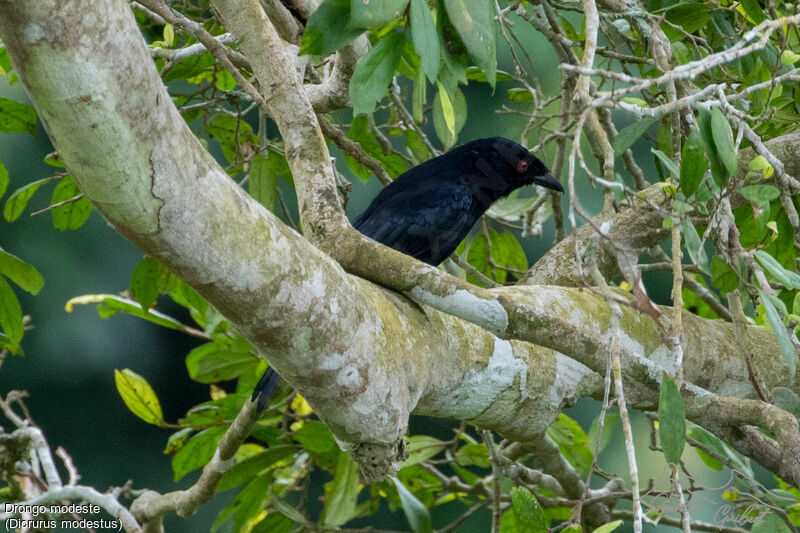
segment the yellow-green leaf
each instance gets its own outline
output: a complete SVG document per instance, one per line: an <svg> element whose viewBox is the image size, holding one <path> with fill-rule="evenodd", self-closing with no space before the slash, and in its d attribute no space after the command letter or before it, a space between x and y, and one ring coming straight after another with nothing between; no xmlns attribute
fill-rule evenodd
<svg viewBox="0 0 800 533"><path fill-rule="evenodd" d="M792 51L787 49L788 50L784 50L781 56L781 61L785 66L790 66L797 62L800 58L800 54L798 54Z"/></svg>
<svg viewBox="0 0 800 533"><path fill-rule="evenodd" d="M23 336L24 330L23 316L19 302L10 286L3 276L0 276L0 328L8 338L11 345L11 349L16 353L19 347L19 343Z"/></svg>
<svg viewBox="0 0 800 533"><path fill-rule="evenodd" d="M451 137L455 137L455 116L452 103L448 95L441 82L437 81L437 85L438 89L443 118Z"/></svg>
<svg viewBox="0 0 800 533"><path fill-rule="evenodd" d="M164 423L163 414L159 401L154 391L145 378L129 369L119 370L115 369L115 381L118 392L126 405L131 412L146 422L155 425L161 425Z"/></svg>
<svg viewBox="0 0 800 533"><path fill-rule="evenodd" d="M43 276L32 266L26 263L17 257L7 252L0 248L0 274L7 277L21 288L33 295L37 294L44 284Z"/></svg>
<svg viewBox="0 0 800 533"><path fill-rule="evenodd" d="M172 46L174 42L175 38L175 34L173 25L168 23L164 26L163 35L163 40L168 46Z"/></svg>
<svg viewBox="0 0 800 533"><path fill-rule="evenodd" d="M36 191L43 185L54 178L51 177L38 180L27 184L15 190L7 200L4 207L3 215L7 222L14 222L23 212L28 202Z"/></svg>

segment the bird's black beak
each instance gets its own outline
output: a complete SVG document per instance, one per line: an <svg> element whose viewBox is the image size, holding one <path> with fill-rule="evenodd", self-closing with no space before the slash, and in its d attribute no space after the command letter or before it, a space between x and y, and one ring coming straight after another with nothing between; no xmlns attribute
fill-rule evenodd
<svg viewBox="0 0 800 533"><path fill-rule="evenodd" d="M554 177L548 173L542 176L538 176L533 179L534 183L546 188L558 191L563 193L563 188L560 182Z"/></svg>

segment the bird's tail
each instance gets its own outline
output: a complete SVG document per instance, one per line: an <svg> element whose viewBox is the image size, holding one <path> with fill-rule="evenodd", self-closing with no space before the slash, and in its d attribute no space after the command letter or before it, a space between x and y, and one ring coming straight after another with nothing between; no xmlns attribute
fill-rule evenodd
<svg viewBox="0 0 800 533"><path fill-rule="evenodd" d="M254 389L251 399L253 401L257 401L257 407L258 411L262 411L268 403L270 398L278 384L280 380L280 375L270 366L262 376Z"/></svg>

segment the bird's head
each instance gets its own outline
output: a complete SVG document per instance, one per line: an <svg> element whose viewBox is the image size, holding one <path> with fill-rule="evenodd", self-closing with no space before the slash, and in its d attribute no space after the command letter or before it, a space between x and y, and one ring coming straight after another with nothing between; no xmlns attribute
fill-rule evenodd
<svg viewBox="0 0 800 533"><path fill-rule="evenodd" d="M496 138L477 140L489 149L484 151L487 161L509 185L512 190L524 185L534 184L563 193L563 188L559 181L551 175L546 165L522 146L506 138L496 137Z"/></svg>

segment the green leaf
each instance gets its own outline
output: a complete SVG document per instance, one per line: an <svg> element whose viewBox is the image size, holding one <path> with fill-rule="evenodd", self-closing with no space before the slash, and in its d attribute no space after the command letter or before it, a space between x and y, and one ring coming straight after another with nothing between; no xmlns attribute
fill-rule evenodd
<svg viewBox="0 0 800 533"><path fill-rule="evenodd" d="M349 138L359 143L364 151L380 161L390 176L396 177L405 172L408 168L403 158L396 153L391 151L385 153L370 128L368 119L366 115L361 115L353 118L348 135ZM363 181L367 181L371 175L370 171L364 167L349 155L345 154L345 160L351 170L357 177Z"/></svg>
<svg viewBox="0 0 800 533"><path fill-rule="evenodd" d="M237 83L234 77L226 70L217 70L215 77L215 84L216 88L222 91L231 91L235 88Z"/></svg>
<svg viewBox="0 0 800 533"><path fill-rule="evenodd" d="M0 326L7 337L12 350L16 353L19 351L19 343L23 336L24 332L24 327L22 311L18 300L12 289L3 276L0 276Z"/></svg>
<svg viewBox="0 0 800 533"><path fill-rule="evenodd" d="M259 359L250 353L251 345L243 339L231 339L223 337L218 340L201 345L191 350L186 357L186 366L190 376L193 380L203 383L211 383L233 379L254 370Z"/></svg>
<svg viewBox="0 0 800 533"><path fill-rule="evenodd" d="M789 335L777 310L768 295L762 291L759 291L760 299L770 324L776 336L781 352L783 358L789 368L790 376L794 378L796 371L796 362L797 356L795 352L793 344Z"/></svg>
<svg viewBox="0 0 800 533"><path fill-rule="evenodd" d="M682 231L684 235L685 244L692 263L697 265L703 274L710 275L710 264L704 249L699 235L694 226L687 218L682 221Z"/></svg>
<svg viewBox="0 0 800 533"><path fill-rule="evenodd" d="M251 196L269 210L274 212L277 193L277 175L275 171L275 166L269 159L261 154L258 154L251 159L249 172L248 189Z"/></svg>
<svg viewBox="0 0 800 533"><path fill-rule="evenodd" d="M44 161L47 164L59 168L64 168L64 164L62 158L58 152L51 152L45 156Z"/></svg>
<svg viewBox="0 0 800 533"><path fill-rule="evenodd" d="M668 463L677 465L683 453L686 437L685 411L683 399L674 381L665 371L662 376L658 410L659 430L659 435L664 455Z"/></svg>
<svg viewBox="0 0 800 533"><path fill-rule="evenodd" d="M758 250L755 254L755 258L762 267L775 279L788 289L800 289L800 275L784 268L775 258L764 250Z"/></svg>
<svg viewBox="0 0 800 533"><path fill-rule="evenodd" d="M588 438L585 433L577 422L561 412L558 417L547 430L547 434L555 441L564 457L583 475L588 474L593 458L592 452L588 446Z"/></svg>
<svg viewBox="0 0 800 533"><path fill-rule="evenodd" d="M714 455L723 458L727 458L735 469L747 475L752 475L752 470L749 465L749 461L730 448L722 441L714 435L700 426L692 425L688 435L699 443L706 449ZM706 465L713 469L718 471L722 469L722 463L713 457L697 449L696 451Z"/></svg>
<svg viewBox="0 0 800 533"><path fill-rule="evenodd" d="M254 134L252 128L247 122L236 117L224 114L216 114L208 121L207 128L208 135L213 139L220 143L221 146L229 151L225 156L232 160L232 153L238 151L239 145L245 142L251 142L255 144L259 141Z"/></svg>
<svg viewBox="0 0 800 533"><path fill-rule="evenodd" d="M737 288L739 283L738 278L736 274L725 261L715 254L712 258L710 267L713 284L724 294Z"/></svg>
<svg viewBox="0 0 800 533"><path fill-rule="evenodd" d="M220 426L203 430L189 440L172 458L172 467L174 475L174 481L177 482L188 473L204 466L211 460L214 455L218 442L227 430L227 426Z"/></svg>
<svg viewBox="0 0 800 533"><path fill-rule="evenodd" d="M714 140L712 128L712 115L707 111L703 110L699 114L697 118L700 133L706 147L706 151L711 168L712 176L715 182L720 188L724 188L730 176L727 171L720 158L718 150Z"/></svg>
<svg viewBox="0 0 800 533"><path fill-rule="evenodd" d="M84 197L70 176L64 176L55 187L52 196L51 204L54 205L62 202L69 201L63 205L56 207L51 210L52 219L55 229L61 231L78 229L86 222L92 211L92 205L90 201ZM72 199L81 196L76 200Z"/></svg>
<svg viewBox="0 0 800 533"><path fill-rule="evenodd" d="M432 84L436 79L439 71L441 46L438 32L431 12L425 0L410 0L410 11L411 39L417 53L420 57L422 69Z"/></svg>
<svg viewBox="0 0 800 533"><path fill-rule="evenodd" d="M688 198L696 191L702 180L708 166L707 160L705 156L705 147L700 133L698 129L693 127L688 137L683 146L681 156L680 181L680 188L684 195Z"/></svg>
<svg viewBox="0 0 800 533"><path fill-rule="evenodd" d="M722 112L719 107L713 107L711 114L711 119L712 135L720 159L729 177L737 174L738 168L738 163L734 146L734 142L731 127L727 119Z"/></svg>
<svg viewBox="0 0 800 533"><path fill-rule="evenodd" d="M268 469L274 468L279 466L281 461L293 455L297 449L296 445L276 444L257 454L237 462L229 471L224 474L220 482L217 491L221 492L238 486L248 481L257 475Z"/></svg>
<svg viewBox="0 0 800 533"><path fill-rule="evenodd" d="M417 162L417 164L428 160L433 157L433 155L417 133L411 129L407 129L403 132L406 142L406 147L410 150L413 157Z"/></svg>
<svg viewBox="0 0 800 533"><path fill-rule="evenodd" d="M668 10L666 14L666 19L673 24L682 28L685 32L690 34L695 32L707 24L713 15L712 7L704 2L690 2L678 4ZM670 41L681 40L687 38L685 34L667 24L660 25Z"/></svg>
<svg viewBox="0 0 800 533"><path fill-rule="evenodd" d="M533 101L533 96L531 92L527 89L523 88L513 88L508 90L508 96L509 100L514 101Z"/></svg>
<svg viewBox="0 0 800 533"><path fill-rule="evenodd" d="M768 161L764 156L758 155L751 160L748 166L750 170L761 171L762 177L766 179L767 178L771 177L774 172L774 168Z"/></svg>
<svg viewBox="0 0 800 533"><path fill-rule="evenodd" d="M466 100L460 89L455 88L452 101L446 91L442 91L444 85L437 81L438 90L434 99L433 110L433 116L434 130L445 148L448 149L456 143L457 137L466 122L467 111ZM451 110L453 121L451 130L448 120L448 115Z"/></svg>
<svg viewBox="0 0 800 533"><path fill-rule="evenodd" d="M155 392L145 378L131 370L126 368L122 370L114 369L115 380L116 386L119 394L125 404L131 412L149 424L160 425L164 424L163 412Z"/></svg>
<svg viewBox="0 0 800 533"><path fill-rule="evenodd" d="M1 160L0 162L0 199L4 195L6 190L9 183L9 175L7 170Z"/></svg>
<svg viewBox="0 0 800 533"><path fill-rule="evenodd" d="M522 526L525 531L541 533L547 532L549 525L549 521L545 515L544 511L535 496L526 488L514 486L511 490L511 498L514 511L516 515L518 524Z"/></svg>
<svg viewBox="0 0 800 533"><path fill-rule="evenodd" d="M780 192L778 188L772 185L766 184L760 184L758 185L751 185L743 187L740 190L741 195L752 202L758 204L763 204L779 198Z"/></svg>
<svg viewBox="0 0 800 533"><path fill-rule="evenodd" d="M361 489L357 464L344 452L340 452L333 480L325 484L325 506L323 510L321 522L323 526L338 527L358 516L357 498Z"/></svg>
<svg viewBox="0 0 800 533"><path fill-rule="evenodd" d="M164 74L162 78L164 82L174 81L179 79L184 80L195 77L207 70L210 70L214 63L214 57L210 52L205 53L188 57L183 59L177 63L173 64Z"/></svg>
<svg viewBox="0 0 800 533"><path fill-rule="evenodd" d="M453 92L459 84L467 84L466 72L467 68L467 53L456 54L452 52L448 53L444 46L441 53L442 59L440 66L438 79L444 85L448 92L452 97ZM447 17L439 17L440 22L444 22ZM443 27L439 26L439 32L443 31Z"/></svg>
<svg viewBox="0 0 800 533"><path fill-rule="evenodd" d="M396 477L392 476L391 478L397 489L404 513L412 529L416 533L430 533L432 530L432 522L431 517L427 509L413 493L409 491L401 481Z"/></svg>
<svg viewBox="0 0 800 533"><path fill-rule="evenodd" d="M466 80L482 82L487 83L488 79L485 74L479 67L471 66L466 68ZM496 81L499 82L510 81L514 79L512 75L505 71L501 70L496 70Z"/></svg>
<svg viewBox="0 0 800 533"><path fill-rule="evenodd" d="M472 465L480 467L489 467L491 464L489 457L488 450L484 444L467 444L458 449L455 455L455 459L458 464L462 466L468 466Z"/></svg>
<svg viewBox="0 0 800 533"><path fill-rule="evenodd" d="M356 28L362 28L369 29L382 26L403 15L409 0L381 0L377 1L351 0L350 11L350 26Z"/></svg>
<svg viewBox="0 0 800 533"><path fill-rule="evenodd" d="M426 102L427 88L425 74L421 69L418 70L414 80L412 103L412 113L414 122L418 124L422 124L424 120L424 110Z"/></svg>
<svg viewBox="0 0 800 533"><path fill-rule="evenodd" d="M103 318L107 318L119 312L124 312L156 324L170 329L183 330L185 326L177 320L171 317L152 309L143 310L138 302L117 295L109 294L89 294L72 298L66 303L65 310L71 313L75 305L83 305L93 303L98 303L98 314Z"/></svg>
<svg viewBox="0 0 800 533"><path fill-rule="evenodd" d="M619 526L623 524L623 520L617 520L612 522L607 523L593 530L593 533L610 533L616 530Z"/></svg>
<svg viewBox="0 0 800 533"><path fill-rule="evenodd" d="M433 457L445 449L447 444L433 437L425 435L415 435L407 438L406 450L408 453L408 458L400 464L400 469L402 469L424 461Z"/></svg>
<svg viewBox="0 0 800 533"><path fill-rule="evenodd" d="M621 99L622 102L638 106L642 108L648 108L649 106L648 102L642 98L634 97L625 97Z"/></svg>
<svg viewBox="0 0 800 533"><path fill-rule="evenodd" d="M251 531L252 525L261 513L266 501L271 499L271 486L275 479L270 471L251 479L234 498L230 506L220 513L220 517L228 511L233 513L234 519L233 527L225 530L238 532ZM283 516L279 513L271 512L266 516ZM220 524L218 518L214 525Z"/></svg>
<svg viewBox="0 0 800 533"><path fill-rule="evenodd" d="M41 289L44 283L43 278L37 269L11 254L0 248L0 274L8 278L25 291L36 296Z"/></svg>
<svg viewBox="0 0 800 533"><path fill-rule="evenodd" d="M175 34L173 25L168 23L164 25L163 32L163 39L167 45L172 46L174 43L175 38Z"/></svg>
<svg viewBox="0 0 800 533"><path fill-rule="evenodd" d="M518 519L514 511L513 506L504 512L501 517L499 533L530 533L523 528L522 525L518 523Z"/></svg>
<svg viewBox="0 0 800 533"><path fill-rule="evenodd" d="M194 431L194 429L190 427L186 427L175 432L169 437L163 453L168 455L172 455L177 452L180 448L184 446Z"/></svg>
<svg viewBox="0 0 800 533"><path fill-rule="evenodd" d="M740 4L743 9L756 25L762 22L766 19L760 4L759 4L758 0L740 0Z"/></svg>
<svg viewBox="0 0 800 533"><path fill-rule="evenodd" d="M694 426L688 431L688 436L700 443L703 447L711 452L716 456L725 458L728 454L724 445L718 438L703 428L698 426ZM716 471L720 471L724 465L716 458L704 452L700 448L695 448L702 461L710 468Z"/></svg>
<svg viewBox="0 0 800 533"><path fill-rule="evenodd" d="M490 0L444 0L447 16L472 57L485 74L490 85L494 88L496 80L496 66L497 62L494 21L494 3Z"/></svg>
<svg viewBox="0 0 800 533"><path fill-rule="evenodd" d="M680 177L680 171L677 165L663 152L657 149L651 148L651 153L653 153L671 174L676 177Z"/></svg>
<svg viewBox="0 0 800 533"><path fill-rule="evenodd" d="M782 52L781 57L781 61L784 65L788 66L792 66L800 59L800 55L792 51L787 49Z"/></svg>
<svg viewBox="0 0 800 533"><path fill-rule="evenodd" d="M5 98L0 97L0 132L15 133L27 132L33 137L36 133L36 112L31 106Z"/></svg>
<svg viewBox="0 0 800 533"><path fill-rule="evenodd" d="M375 105L384 95L400 60L404 46L405 38L402 32L392 31L378 41L372 49L363 57L359 61L352 76L349 89L354 115L368 113L374 109Z"/></svg>
<svg viewBox="0 0 800 533"><path fill-rule="evenodd" d="M29 183L17 189L7 200L4 207L3 214L6 221L11 222L15 221L23 212L28 202L36 191L43 185L55 178L49 177Z"/></svg>
<svg viewBox="0 0 800 533"><path fill-rule="evenodd" d="M634 144L634 142L642 136L652 124L660 120L652 117L646 117L631 124L619 131L614 141L614 154L616 158L621 155Z"/></svg>
<svg viewBox="0 0 800 533"><path fill-rule="evenodd" d="M324 453L335 448L336 444L331 432L327 426L321 422L317 421L306 421L301 428L294 432L292 437L303 446L306 450L317 453Z"/></svg>
<svg viewBox="0 0 800 533"><path fill-rule="evenodd" d="M611 438L615 427L619 425L620 419L620 415L616 413L610 413L606 412L603 427L603 432L600 437L599 446L597 441L598 437L597 433L598 429L599 416L594 419L587 435L590 450L591 450L593 454L596 448L598 455L604 450Z"/></svg>
<svg viewBox="0 0 800 533"><path fill-rule="evenodd" d="M521 246L512 233L508 232L499 233L494 230L489 230L492 258L496 265L517 270L527 270L527 258ZM489 249L484 234L479 234L471 241L467 257L468 262L488 277L494 279L499 283L506 283L507 273L503 268L493 268L488 260ZM467 279L472 283L479 283L469 275Z"/></svg>
<svg viewBox="0 0 800 533"><path fill-rule="evenodd" d="M794 529L789 528L779 514L766 509L768 512L764 515L760 514L766 510L760 506L753 509L747 509L737 516L738 520L742 522L750 521L754 524L751 529L751 533L791 533Z"/></svg>
<svg viewBox="0 0 800 533"><path fill-rule="evenodd" d="M350 16L351 0L326 0L310 15L304 31L300 47L300 54L320 55L321 56L328 55L342 48L362 33L363 29L354 28L350 26Z"/></svg>
<svg viewBox="0 0 800 533"><path fill-rule="evenodd" d="M676 60L680 65L688 63L692 61L693 57L692 53L686 45L679 41L671 42L671 46L673 55Z"/></svg>
<svg viewBox="0 0 800 533"><path fill-rule="evenodd" d="M437 81L438 94L440 111L442 116L449 135L447 138L451 139L455 139L456 134L455 127L455 116L453 106L449 97L443 85Z"/></svg>
<svg viewBox="0 0 800 533"><path fill-rule="evenodd" d="M158 284L160 269L159 263L154 258L145 257L135 268L131 276L130 285L131 290L136 301L141 305L142 309L149 309L156 300L160 292Z"/></svg>

